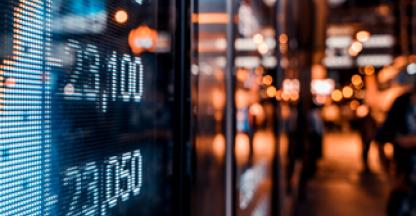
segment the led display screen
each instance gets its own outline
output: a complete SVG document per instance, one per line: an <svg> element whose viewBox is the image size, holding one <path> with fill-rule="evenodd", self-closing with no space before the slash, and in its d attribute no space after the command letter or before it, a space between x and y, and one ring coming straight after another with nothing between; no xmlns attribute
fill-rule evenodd
<svg viewBox="0 0 416 216"><path fill-rule="evenodd" d="M172 92L172 69L169 21L170 1L143 0L75 0L71 1L57 0L0 0L0 187L0 215L166 215L171 212L172 136L170 100Z"/></svg>

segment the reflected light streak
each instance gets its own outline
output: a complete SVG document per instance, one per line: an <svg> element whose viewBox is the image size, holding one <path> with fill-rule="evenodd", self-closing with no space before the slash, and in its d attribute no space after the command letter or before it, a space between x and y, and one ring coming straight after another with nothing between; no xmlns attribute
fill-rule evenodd
<svg viewBox="0 0 416 216"><path fill-rule="evenodd" d="M238 132L235 138L235 153L237 164L242 165L248 162L250 151L250 141L248 135L244 133Z"/></svg>
<svg viewBox="0 0 416 216"><path fill-rule="evenodd" d="M327 73L326 69L323 65L319 64L314 64L312 67L312 79L324 79L326 77Z"/></svg>
<svg viewBox="0 0 416 216"><path fill-rule="evenodd" d="M394 154L394 147L392 143L385 143L384 146L383 150L384 150L385 155L389 158L392 159Z"/></svg>
<svg viewBox="0 0 416 216"><path fill-rule="evenodd" d="M212 102L214 109L218 110L222 110L225 106L226 101L225 92L217 88L212 91Z"/></svg>
<svg viewBox="0 0 416 216"><path fill-rule="evenodd" d="M263 132L259 132L255 133L253 140L254 150L254 157L255 161L271 161L273 158L274 153L275 149L275 139L273 133L269 131L261 131Z"/></svg>
<svg viewBox="0 0 416 216"><path fill-rule="evenodd" d="M218 162L222 162L224 159L226 147L226 141L224 135L220 133L216 134L213 141L212 150L215 157Z"/></svg>
<svg viewBox="0 0 416 216"><path fill-rule="evenodd" d="M254 117L255 117L255 123L258 125L262 124L265 121L266 117L265 111L263 107L263 106L258 103L254 103L256 104L251 105L249 109L250 114Z"/></svg>
<svg viewBox="0 0 416 216"><path fill-rule="evenodd" d="M235 98L236 108L241 109L248 107L250 99L249 94L249 93L243 90L239 89L240 90L237 90L235 94Z"/></svg>
<svg viewBox="0 0 416 216"><path fill-rule="evenodd" d="M192 21L193 23L202 24L227 24L228 22L228 15L225 13L196 13L192 15Z"/></svg>
<svg viewBox="0 0 416 216"><path fill-rule="evenodd" d="M283 35L282 33L279 37L279 42L282 44L287 44L288 42L288 35L283 33Z"/></svg>
<svg viewBox="0 0 416 216"><path fill-rule="evenodd" d="M237 80L241 82L245 82L249 77L249 72L247 70L243 69L238 69L236 75Z"/></svg>

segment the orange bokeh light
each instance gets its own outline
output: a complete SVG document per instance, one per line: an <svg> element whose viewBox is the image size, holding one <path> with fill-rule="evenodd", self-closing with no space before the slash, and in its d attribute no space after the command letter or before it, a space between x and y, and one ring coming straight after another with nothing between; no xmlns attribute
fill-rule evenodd
<svg viewBox="0 0 416 216"><path fill-rule="evenodd" d="M222 162L224 158L226 149L226 142L225 138L223 134L216 134L214 138L212 148L213 153L218 162Z"/></svg>
<svg viewBox="0 0 416 216"><path fill-rule="evenodd" d="M138 28L131 30L128 40L131 50L136 54L140 54L146 51L153 52L156 50L157 46L157 41L158 35L157 31L145 25L141 26L138 27Z"/></svg>
<svg viewBox="0 0 416 216"><path fill-rule="evenodd" d="M288 42L288 35L286 34L281 34L279 37L279 42L282 44L287 44Z"/></svg>
<svg viewBox="0 0 416 216"><path fill-rule="evenodd" d="M275 149L275 138L273 132L269 131L260 131L255 134L253 139L254 155L254 159L257 161L269 161L273 159L273 157Z"/></svg>
<svg viewBox="0 0 416 216"><path fill-rule="evenodd" d="M276 93L277 91L275 87L273 86L269 86L266 91L267 96L271 98L275 98L276 97Z"/></svg>
<svg viewBox="0 0 416 216"><path fill-rule="evenodd" d="M235 153L237 164L241 165L246 163L248 161L250 152L250 140L247 134L243 133L240 132L239 134L238 132L235 138Z"/></svg>
<svg viewBox="0 0 416 216"><path fill-rule="evenodd" d="M351 87L347 86L343 88L342 91L343 95L345 98L349 98L353 97L354 91Z"/></svg>
<svg viewBox="0 0 416 216"><path fill-rule="evenodd" d="M263 84L269 86L267 85L271 85L273 83L273 79L272 76L268 75L267 75L263 77Z"/></svg>
<svg viewBox="0 0 416 216"><path fill-rule="evenodd" d="M336 90L332 93L331 97L333 101L338 102L342 100L343 98L343 94L340 90Z"/></svg>
<svg viewBox="0 0 416 216"><path fill-rule="evenodd" d="M361 42L366 42L370 39L371 35L370 32L363 30L361 31L359 31L356 35L357 40Z"/></svg>
<svg viewBox="0 0 416 216"><path fill-rule="evenodd" d="M375 73L375 69L374 66L368 65L370 66L366 66L364 69L364 73L367 75L373 75Z"/></svg>
<svg viewBox="0 0 416 216"><path fill-rule="evenodd" d="M117 11L116 12L114 16L115 21L118 23L122 24L127 22L128 18L128 14L125 10L121 9Z"/></svg>

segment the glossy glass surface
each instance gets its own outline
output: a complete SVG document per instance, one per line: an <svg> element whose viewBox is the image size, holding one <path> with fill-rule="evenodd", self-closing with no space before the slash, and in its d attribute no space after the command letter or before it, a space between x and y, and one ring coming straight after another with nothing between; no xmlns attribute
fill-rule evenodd
<svg viewBox="0 0 416 216"><path fill-rule="evenodd" d="M130 0L116 1L88 0L84 1L18 0L14 1L2 0L0 4L0 153L0 215L171 215L172 136L171 121L172 112L171 106L173 67L171 42L172 32L170 20L172 8L171 1Z"/></svg>
<svg viewBox="0 0 416 216"><path fill-rule="evenodd" d="M237 132L235 138L235 147L234 152L236 159L236 215L242 216L249 215L272 215L272 205L277 205L272 195L273 185L273 161L276 155L277 142L275 138L275 133L277 117L275 107L278 92L276 88L276 69L277 65L276 52L277 36L274 22L276 1L268 1L242 1L236 11L237 21L237 34L235 43L236 55L235 59L236 75L235 103L236 107L236 124Z"/></svg>
<svg viewBox="0 0 416 216"><path fill-rule="evenodd" d="M191 204L191 214L205 216L216 215L220 216L225 214L225 160L226 148L225 125L225 107L226 103L225 82L226 51L228 45L225 34L227 19L225 4L225 0L207 1L202 1L194 0L192 33L193 39L192 50L192 76L191 83L192 87L193 133L193 160L192 162L193 180Z"/></svg>

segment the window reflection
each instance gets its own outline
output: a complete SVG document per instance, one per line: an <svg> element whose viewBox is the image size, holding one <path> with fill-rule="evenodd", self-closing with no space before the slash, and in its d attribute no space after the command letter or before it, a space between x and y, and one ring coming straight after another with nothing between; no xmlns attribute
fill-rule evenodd
<svg viewBox="0 0 416 216"><path fill-rule="evenodd" d="M225 31L228 17L225 11L225 1L221 0L219 1L195 1L195 6L193 14L193 26L194 30L193 34L192 73L192 101L194 113L193 121L194 133L194 161L193 166L195 183L192 189L192 194L191 215L224 215L225 211L225 160L226 142L224 130L226 94L225 93L225 74L227 42L225 35Z"/></svg>

